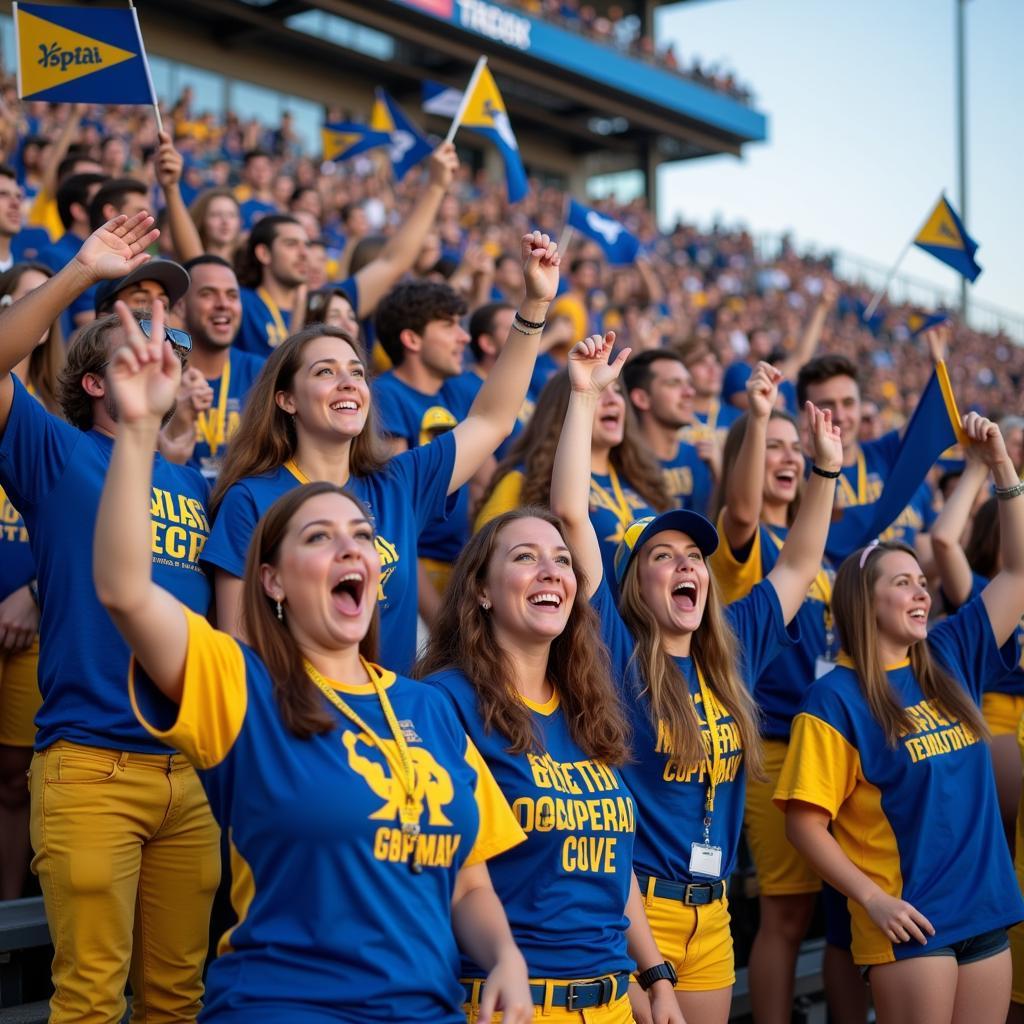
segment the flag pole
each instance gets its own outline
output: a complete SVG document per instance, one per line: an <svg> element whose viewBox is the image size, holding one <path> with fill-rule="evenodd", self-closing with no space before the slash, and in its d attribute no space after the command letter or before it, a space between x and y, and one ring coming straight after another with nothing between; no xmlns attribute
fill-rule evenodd
<svg viewBox="0 0 1024 1024"><path fill-rule="evenodd" d="M897 259L889 271L882 285L874 294L871 301L863 314L862 320L866 322L870 319L888 288L904 258L927 223L931 216L931 211L928 216L901 251ZM940 196L940 201L944 196L944 192ZM934 211L934 205L931 210Z"/></svg>
<svg viewBox="0 0 1024 1024"><path fill-rule="evenodd" d="M466 109L482 72L487 63L487 56L481 56L475 66L468 84L463 94L452 122L445 138L445 143L452 143L465 114Z"/></svg>
<svg viewBox="0 0 1024 1024"><path fill-rule="evenodd" d="M560 254L563 256L567 255L569 248L573 241L575 236L576 230L573 226L567 223L564 228L558 239L558 246Z"/></svg>
<svg viewBox="0 0 1024 1024"><path fill-rule="evenodd" d="M152 100L152 108L154 113L158 134L163 134L164 129L158 101L153 83L147 56L137 12L134 5L133 0L127 0L134 20L140 47L141 55Z"/></svg>

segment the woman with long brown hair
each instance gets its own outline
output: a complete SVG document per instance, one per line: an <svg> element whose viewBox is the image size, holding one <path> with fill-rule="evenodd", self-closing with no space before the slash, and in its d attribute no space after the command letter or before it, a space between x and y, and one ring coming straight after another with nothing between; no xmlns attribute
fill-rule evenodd
<svg viewBox="0 0 1024 1024"><path fill-rule="evenodd" d="M629 524L638 519L673 507L658 466L638 441L634 415L617 381L604 391L595 409L590 452L590 516L600 542L606 574L610 574L615 550ZM494 473L475 520L478 528L503 511L524 505L545 506L549 504L553 464L560 431L570 399L571 385L567 370L554 375L542 390L528 425L515 440Z"/></svg>
<svg viewBox="0 0 1024 1024"><path fill-rule="evenodd" d="M696 511L676 510L631 524L615 555L613 579L619 592L618 608L606 584L598 539L589 518L587 468L577 453L588 448L595 410L603 390L618 377L626 352L609 365L614 334L582 341L570 353L571 394L555 459L551 507L564 521L602 625L602 635L611 652L613 672L634 729L633 759L622 772L641 813L633 861L647 915L663 958L673 966L677 1000L686 1017L711 1024L725 1024L735 975L726 890L740 840L745 775L759 775L763 761L758 733L758 715L750 690L762 671L784 645L797 639L788 629L820 567L841 459L841 442L828 414L807 405L816 470L807 486L799 512L774 568L744 599L724 608L707 561L719 543L714 526Z"/></svg>
<svg viewBox="0 0 1024 1024"><path fill-rule="evenodd" d="M638 1019L683 1024L669 982L657 970L662 961L648 927L632 869L635 805L619 771L629 757L625 719L602 646L597 618L579 588L587 586L558 519L544 508L528 507L497 516L472 537L457 560L431 642L416 672L445 692L527 834L527 842L490 861L489 871L527 965L535 1004L552 1021L579 1021L585 1008L602 1024L629 1024L635 1019L628 996L630 970L639 969L651 996ZM470 959L462 960L469 1023L474 1024L485 970Z"/></svg>
<svg viewBox="0 0 1024 1024"><path fill-rule="evenodd" d="M913 549L898 543L874 543L846 558L836 575L832 607L843 652L837 667L814 683L796 720L774 801L785 810L788 837L817 872L847 897L853 924L853 957L869 977L879 1024L1003 1024L1011 996L1011 967L1006 928L1024 918L1024 906L1003 837L988 741L990 734L979 707L984 687L1017 664L1017 628L1024 608L1024 491L995 424L971 412L962 423L969 442L993 476L999 507L1002 569L958 612L929 630L930 593Z"/></svg>
<svg viewBox="0 0 1024 1024"><path fill-rule="evenodd" d="M194 201L189 211L200 238L204 252L219 256L233 265L241 238L242 222L239 202L229 188L213 188L201 192Z"/></svg>
<svg viewBox="0 0 1024 1024"><path fill-rule="evenodd" d="M432 690L372 664L380 564L367 509L338 486L324 482L290 490L271 507L255 531L246 568L242 610L250 648L212 627L152 580L150 510L152 457L162 412L173 399L182 370L164 337L162 310L154 309L151 341L118 303L126 343L113 353L107 379L120 415L96 525L93 568L97 593L134 655L129 683L135 715L153 735L176 745L199 770L213 811L230 843L234 874L232 897L240 922L225 936L208 976L204 1020L226 1022L426 1020L459 1024L458 945L489 971L481 1018L500 1008L504 1020L524 1024L532 1017L525 968L483 863L524 838L489 772L445 699Z"/></svg>
<svg viewBox="0 0 1024 1024"><path fill-rule="evenodd" d="M242 423L231 443L211 499L214 524L202 558L214 568L218 623L236 635L246 548L259 517L277 497L300 484L319 479L346 486L368 505L374 518L382 569L380 588L383 648L389 666L407 672L415 657L417 601L416 540L429 521L445 516L449 498L474 474L512 429L536 358L540 330L530 325L542 321L557 285L560 257L548 237L537 232L521 239L527 297L499 359L463 421L431 443L390 458L377 429L366 356L355 338L338 328L312 324L273 350L251 391Z"/></svg>

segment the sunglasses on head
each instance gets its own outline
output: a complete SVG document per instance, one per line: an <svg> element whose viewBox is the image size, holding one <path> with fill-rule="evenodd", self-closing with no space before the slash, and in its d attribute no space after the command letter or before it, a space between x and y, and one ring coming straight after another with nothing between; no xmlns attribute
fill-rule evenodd
<svg viewBox="0 0 1024 1024"><path fill-rule="evenodd" d="M187 356L192 348L192 340L190 334L185 330L164 326L164 337L172 346L180 356ZM139 323L140 329L147 338L152 338L153 324L151 319L141 319Z"/></svg>

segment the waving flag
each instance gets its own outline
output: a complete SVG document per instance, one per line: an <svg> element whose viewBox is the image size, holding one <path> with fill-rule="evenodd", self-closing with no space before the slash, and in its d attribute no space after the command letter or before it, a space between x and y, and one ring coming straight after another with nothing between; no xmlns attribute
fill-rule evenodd
<svg viewBox="0 0 1024 1024"><path fill-rule="evenodd" d="M566 223L597 243L602 249L609 263L615 265L630 264L635 260L640 248L639 240L626 229L620 222L578 202L571 198Z"/></svg>
<svg viewBox="0 0 1024 1024"><path fill-rule="evenodd" d="M338 161L348 159L366 151L379 147L391 145L391 136L384 132L376 131L365 125L352 122L336 122L324 124L321 131L323 155L324 160Z"/></svg>
<svg viewBox="0 0 1024 1024"><path fill-rule="evenodd" d="M424 80L422 84L422 109L426 112L440 117L451 118L456 114L462 101L463 91L431 80Z"/></svg>
<svg viewBox="0 0 1024 1024"><path fill-rule="evenodd" d="M907 319L907 326L911 333L911 338L916 337L933 327L946 323L950 320L950 315L944 311L932 314L916 313L910 314Z"/></svg>
<svg viewBox="0 0 1024 1024"><path fill-rule="evenodd" d="M396 181L400 181L410 169L430 155L433 149L427 137L410 121L396 101L382 88L377 87L369 126L376 131L388 133L389 139L389 155Z"/></svg>
<svg viewBox="0 0 1024 1024"><path fill-rule="evenodd" d="M74 103L155 105L156 101L136 12L133 8L70 8L31 3L13 3L17 63L18 94L21 99Z"/></svg>
<svg viewBox="0 0 1024 1024"><path fill-rule="evenodd" d="M959 217L943 194L914 240L914 244L946 264L973 283L983 270L974 258L978 246L967 233Z"/></svg>

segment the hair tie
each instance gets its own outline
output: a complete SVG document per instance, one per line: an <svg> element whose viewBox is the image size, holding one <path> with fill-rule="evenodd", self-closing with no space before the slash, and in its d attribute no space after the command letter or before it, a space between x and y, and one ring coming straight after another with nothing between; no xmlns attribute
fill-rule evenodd
<svg viewBox="0 0 1024 1024"><path fill-rule="evenodd" d="M862 572L867 560L871 553L879 544L878 538L874 538L863 550L859 562L859 568Z"/></svg>

